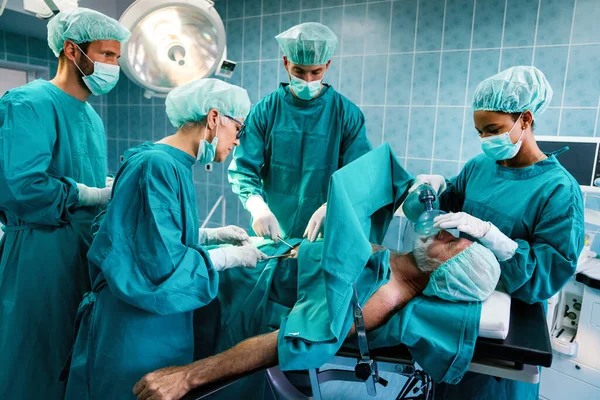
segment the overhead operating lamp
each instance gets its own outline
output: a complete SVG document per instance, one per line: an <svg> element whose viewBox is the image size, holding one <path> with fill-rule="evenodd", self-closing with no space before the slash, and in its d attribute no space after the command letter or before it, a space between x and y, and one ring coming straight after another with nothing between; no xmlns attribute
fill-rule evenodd
<svg viewBox="0 0 600 400"><path fill-rule="evenodd" d="M222 65L226 50L226 37L223 23L211 0L137 0L121 15L120 22L131 31L131 38L123 45L120 66L129 79L145 89L144 96L148 98L155 96L164 97L174 88L192 80L210 76Z"/></svg>

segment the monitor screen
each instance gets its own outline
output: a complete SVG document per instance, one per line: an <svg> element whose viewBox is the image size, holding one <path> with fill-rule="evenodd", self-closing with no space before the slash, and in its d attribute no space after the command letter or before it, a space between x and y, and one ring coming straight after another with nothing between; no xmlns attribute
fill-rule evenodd
<svg viewBox="0 0 600 400"><path fill-rule="evenodd" d="M568 146L569 150L562 153L557 158L562 165L570 172L580 185L591 186L593 179L593 169L596 163L596 151L597 143L556 142L544 141L538 141L539 148L546 153L558 150Z"/></svg>

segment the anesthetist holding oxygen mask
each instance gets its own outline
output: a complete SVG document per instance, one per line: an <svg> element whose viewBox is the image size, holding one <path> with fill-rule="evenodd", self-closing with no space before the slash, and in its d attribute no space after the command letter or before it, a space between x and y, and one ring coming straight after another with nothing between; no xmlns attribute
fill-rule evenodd
<svg viewBox="0 0 600 400"><path fill-rule="evenodd" d="M495 254L501 265L501 286L513 297L529 303L546 301L561 289L576 270L577 260L583 246L584 236L583 198L579 185L555 157L561 152L545 154L539 149L533 134L534 121L547 109L552 97L552 90L543 73L532 66L518 66L506 70L483 81L476 89L473 102L475 126L479 134L484 153L470 160L457 177L450 180L440 199L441 208L452 213L435 218L434 226L445 229L455 229L479 241ZM539 386L532 384L468 372L458 385L440 384L436 389L436 399L462 399L529 400L538 399ZM419 176L419 180L443 185L439 176Z"/></svg>
<svg viewBox="0 0 600 400"><path fill-rule="evenodd" d="M253 218L252 228L257 235L269 237L276 240L280 237L306 237L313 242L322 231L326 212L326 201L329 179L334 172L369 151L371 146L367 138L364 115L357 106L322 81L330 64L330 59L338 43L336 35L327 27L318 23L305 23L293 27L276 37L283 53L284 66L289 75L290 83L282 83L278 89L260 101L253 109L248 117L244 134L235 150L228 174L233 189Z"/></svg>

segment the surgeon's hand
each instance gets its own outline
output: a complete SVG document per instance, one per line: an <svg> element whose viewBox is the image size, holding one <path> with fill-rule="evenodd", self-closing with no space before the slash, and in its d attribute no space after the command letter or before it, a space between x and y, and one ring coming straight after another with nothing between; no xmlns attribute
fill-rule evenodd
<svg viewBox="0 0 600 400"><path fill-rule="evenodd" d="M245 245L247 246L235 247L223 247L209 250L208 252L214 267L218 271L222 271L229 268L238 267L254 268L259 261L267 259L269 257L253 246Z"/></svg>
<svg viewBox="0 0 600 400"><path fill-rule="evenodd" d="M112 188L114 183L115 178L111 176L107 176L105 180L105 187L108 188Z"/></svg>
<svg viewBox="0 0 600 400"><path fill-rule="evenodd" d="M307 238L310 242L314 242L317 238L317 237L322 238L322 230L324 227L325 217L326 219L327 202L314 212L307 226L303 236Z"/></svg>
<svg viewBox="0 0 600 400"><path fill-rule="evenodd" d="M281 232L277 219L268 206L264 201L261 196L255 195L249 197L246 203L246 208L251 214L253 219L252 228L257 235L263 237L268 237L277 242L278 242Z"/></svg>
<svg viewBox="0 0 600 400"><path fill-rule="evenodd" d="M103 207L106 206L111 197L112 189L111 187L103 188L89 187L80 183L76 183L79 190L79 199L80 205L84 207L91 206L99 206Z"/></svg>
<svg viewBox="0 0 600 400"><path fill-rule="evenodd" d="M504 261L513 257L518 247L518 243L511 239L499 230L496 226L489 222L483 221L464 212L450 213L436 217L434 220L434 227L444 229L457 229L475 238L479 239L480 243L492 251L499 261Z"/></svg>
<svg viewBox="0 0 600 400"><path fill-rule="evenodd" d="M139 381L135 385L133 389L133 394L136 395L138 400L179 400L189 392L192 388L188 381L188 369L185 367L169 367L157 370L146 375Z"/></svg>
<svg viewBox="0 0 600 400"><path fill-rule="evenodd" d="M432 175L422 174L417 176L413 184L409 190L409 194L422 184L427 184L433 188L438 195L445 191L446 187L446 181L444 177L440 175Z"/></svg>
<svg viewBox="0 0 600 400"><path fill-rule="evenodd" d="M231 225L220 228L211 228L199 229L199 244L207 245L208 244L221 244L244 245L250 244L247 232L243 228Z"/></svg>

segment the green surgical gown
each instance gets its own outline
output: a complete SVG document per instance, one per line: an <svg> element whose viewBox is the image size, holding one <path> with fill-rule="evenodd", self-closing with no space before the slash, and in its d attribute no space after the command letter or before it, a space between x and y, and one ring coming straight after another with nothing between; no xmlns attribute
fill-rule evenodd
<svg viewBox="0 0 600 400"><path fill-rule="evenodd" d="M495 225L506 235L517 242L518 247L513 257L501 263L501 283L511 296L529 303L545 301L559 291L576 270L577 260L584 244L584 207L582 194L578 184L559 162L554 154L549 154L547 159L525 168L508 168L500 165L490 158L483 154L469 161L458 176L450 180L448 188L441 197L441 209L455 212L462 211ZM458 386L441 389L438 393L445 394L443 398L478 399L537 399L537 386L508 380L495 381L490 377L468 374Z"/></svg>
<svg viewBox="0 0 600 400"><path fill-rule="evenodd" d="M291 94L287 84L281 84L278 90L265 97L252 110L246 121L246 126L239 145L234 151L228 174L233 191L238 194L243 204L252 195L261 195L278 219L284 237L302 237L311 216L320 206L326 202L329 180L334 172L369 151L371 147L366 135L365 117L356 105L327 85L316 99L309 101L297 99Z"/></svg>
<svg viewBox="0 0 600 400"><path fill-rule="evenodd" d="M94 187L104 187L106 172L106 139L102 121L90 105L74 98L47 81L38 80L6 93L0 101L0 222L5 225L5 233L0 244L0 399L33 399L40 396L46 399L63 399L64 383L57 382L60 371L72 345L72 329L78 305L83 295L90 287L86 255L91 242L90 226L94 217L99 211L96 207L79 207L77 182Z"/></svg>
<svg viewBox="0 0 600 400"><path fill-rule="evenodd" d="M133 399L132 389L136 382L149 372L172 365L183 365L192 362L194 353L193 326L193 311L209 303L217 295L218 275L212 265L207 251L198 245L198 218L192 174L192 167L196 160L186 153L167 145L145 143L129 151L114 183L114 195L88 254L93 290L87 294L78 311L78 331L70 367L66 399Z"/></svg>
<svg viewBox="0 0 600 400"><path fill-rule="evenodd" d="M330 188L325 240L312 243L302 242L297 259L273 260L254 269L231 269L220 273L219 294L214 304L199 311L196 337L200 347L215 350L198 356L202 358L227 349L246 338L280 328L278 343L279 360L282 370L314 368L328 362L342 345L352 324L353 286L356 282L359 298L363 304L390 276L389 256L387 252L372 253L371 243L380 243L396 208L402 202L413 179L399 164L388 144L384 144L334 174ZM421 296L415 299L383 326L369 335L372 347L381 347L406 344L418 363L438 381L457 382L466 372L474 350L482 304L461 302L451 303L437 299ZM282 243L277 246L260 248L267 254L277 254L286 249Z"/></svg>

